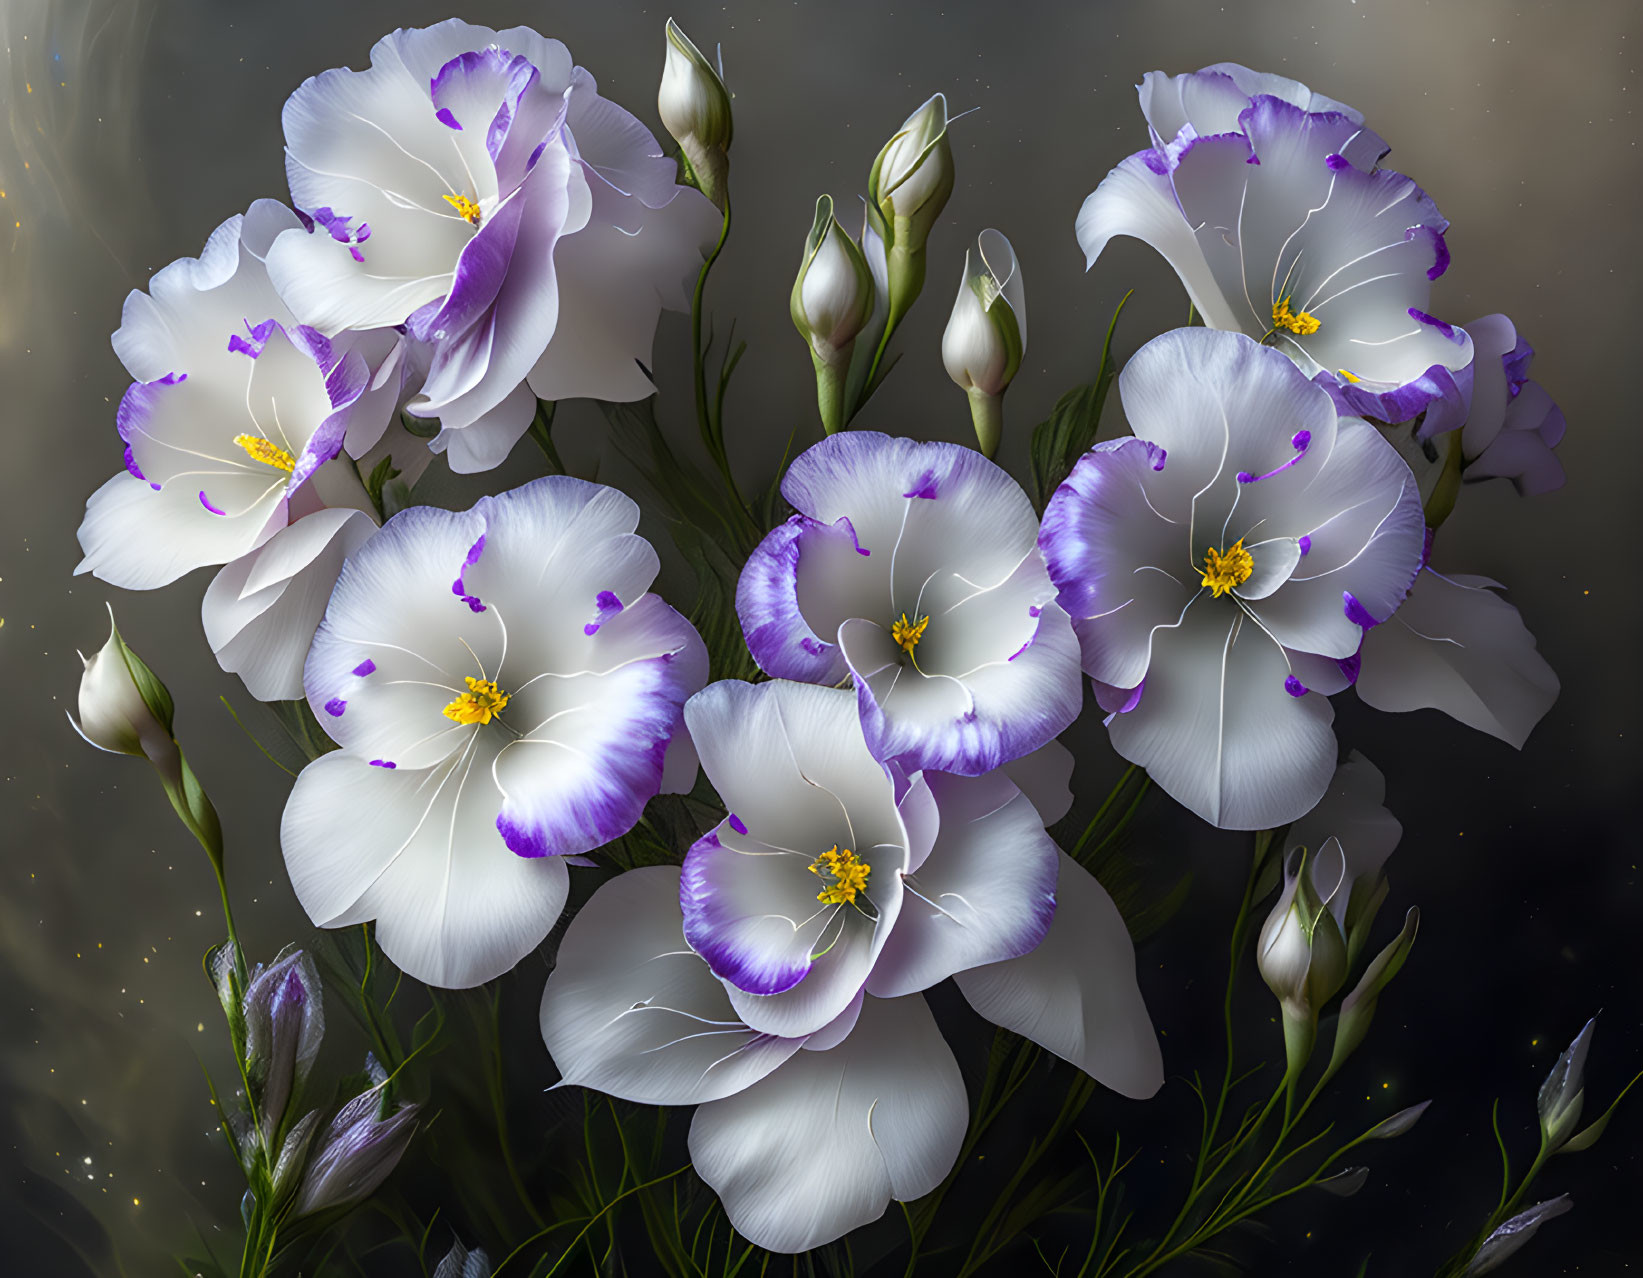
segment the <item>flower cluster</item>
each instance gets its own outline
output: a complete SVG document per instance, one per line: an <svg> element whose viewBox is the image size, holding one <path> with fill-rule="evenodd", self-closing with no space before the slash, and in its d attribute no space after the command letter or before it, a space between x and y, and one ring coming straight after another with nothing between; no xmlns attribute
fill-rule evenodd
<svg viewBox="0 0 1643 1278"><path fill-rule="evenodd" d="M1229 63L1140 85L1150 145L1118 165L1086 200L1076 231L1092 265L1115 235L1140 237L1173 265L1203 322L1147 341L1116 377L1128 433L1096 442L1110 372L1032 439L1039 504L993 458L1027 339L1022 265L1005 235L985 229L968 252L940 355L967 398L980 449L848 428L895 362L885 353L923 285L932 232L955 182L944 97L909 116L871 165L859 238L821 196L788 305L813 362L822 437L785 466L762 502L745 500L723 448L723 392L742 348L726 353L714 395L701 342L703 285L729 231L731 100L720 70L671 22L658 108L681 149L675 159L551 39L453 21L384 37L366 70L333 69L302 84L283 112L292 207L261 200L129 298L114 347L134 380L116 415L126 466L87 503L80 571L143 590L211 564L203 628L223 667L312 729L279 831L291 888L318 927L359 925L401 971L443 989L491 982L541 947L568 904L571 865L613 868L566 928L540 1003L540 1030L561 1080L647 1105L691 1105L690 1158L742 1236L777 1252L820 1246L947 1181L971 1120L963 1076L923 997L948 977L975 1011L1131 1099L1152 1096L1164 1073L1125 918L1084 857L1049 834L1074 805L1064 735L1084 711L1086 677L1115 751L1209 826L1262 833L1239 930L1262 880L1283 888L1255 944L1260 970L1282 1005L1291 1107L1325 1008L1344 990L1389 890L1381 868L1400 837L1380 773L1358 755L1340 764L1331 697L1350 689L1382 710L1436 709L1521 747L1558 684L1494 582L1436 571L1433 544L1468 482L1506 476L1526 495L1557 487L1563 415L1527 373L1532 351L1503 315L1458 327L1430 315L1432 285L1449 266L1445 220L1355 111L1293 82ZM380 1068L326 1126L295 1107L323 1031L316 974L300 952L246 973L231 919L217 979L248 1087L231 1136L271 1222L361 1202L397 1162L417 1121ZM723 487L707 491L654 424L648 480L701 587L690 621L653 591L662 563L623 492L564 474L547 433L554 400L645 400L659 310L691 307L698 425ZM222 876L222 828L173 738L171 696L117 633L85 669L78 727L96 746L148 758ZM555 473L455 511L412 502L411 485L437 454L463 473L493 469L535 423ZM1341 1002L1328 1078L1357 1044L1415 938L1416 911ZM458 1242L438 1272L477 1273L489 1262ZM1542 1112L1563 1139L1580 1098ZM1229 1167L1266 1115L1224 1146Z"/></svg>

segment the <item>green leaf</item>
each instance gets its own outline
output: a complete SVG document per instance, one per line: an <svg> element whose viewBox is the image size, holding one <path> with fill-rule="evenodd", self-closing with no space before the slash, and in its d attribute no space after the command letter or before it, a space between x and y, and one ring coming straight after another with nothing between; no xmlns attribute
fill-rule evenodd
<svg viewBox="0 0 1643 1278"><path fill-rule="evenodd" d="M1033 430L1030 453L1035 502L1040 512L1078 458L1095 443L1107 395L1118 370L1112 358L1112 343L1118 321L1134 290L1125 294L1112 315L1102 348L1101 360L1095 381L1063 394L1048 418Z"/></svg>

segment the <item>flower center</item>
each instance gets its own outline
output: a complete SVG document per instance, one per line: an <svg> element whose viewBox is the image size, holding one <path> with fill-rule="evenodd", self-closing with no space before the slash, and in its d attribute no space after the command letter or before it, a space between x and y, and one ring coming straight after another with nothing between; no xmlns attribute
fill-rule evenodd
<svg viewBox="0 0 1643 1278"><path fill-rule="evenodd" d="M461 217L476 227L480 224L482 216L480 206L474 201L465 195L456 195L446 194L442 198L452 206Z"/></svg>
<svg viewBox="0 0 1643 1278"><path fill-rule="evenodd" d="M1213 597L1218 598L1247 581L1253 573L1254 565L1252 555L1244 548L1241 539L1222 554L1212 547L1206 550L1201 585L1212 589Z"/></svg>
<svg viewBox="0 0 1643 1278"><path fill-rule="evenodd" d="M466 680L469 691L461 694L444 708L443 714L460 725L487 724L505 708L510 699L509 695L502 691L495 681L468 676Z"/></svg>
<svg viewBox="0 0 1643 1278"><path fill-rule="evenodd" d="M892 627L891 636L894 642L904 651L911 655L922 638L929 623L929 617L925 616L914 622L910 622L904 611Z"/></svg>
<svg viewBox="0 0 1643 1278"><path fill-rule="evenodd" d="M1272 305L1272 321L1274 329L1283 329L1298 335L1308 335L1320 330L1321 322L1313 315L1304 311L1297 313L1291 312L1291 299L1286 297Z"/></svg>
<svg viewBox="0 0 1643 1278"><path fill-rule="evenodd" d="M823 853L808 867L811 872L831 881L817 896L817 900L827 904L853 904L858 893L864 892L872 867L858 860L854 852L835 846Z"/></svg>
<svg viewBox="0 0 1643 1278"><path fill-rule="evenodd" d="M294 471L294 460L290 454L267 438L248 434L239 434L232 441L240 447L254 460L288 473Z"/></svg>

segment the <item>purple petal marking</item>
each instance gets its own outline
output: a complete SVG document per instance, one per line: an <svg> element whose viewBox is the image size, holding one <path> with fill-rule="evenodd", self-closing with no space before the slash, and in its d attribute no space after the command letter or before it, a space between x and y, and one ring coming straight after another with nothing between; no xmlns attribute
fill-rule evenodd
<svg viewBox="0 0 1643 1278"><path fill-rule="evenodd" d="M1344 613L1348 620L1366 631L1380 624L1351 592L1343 592Z"/></svg>
<svg viewBox="0 0 1643 1278"><path fill-rule="evenodd" d="M474 613L486 612L486 607L479 598L469 593L464 584L463 577L467 570L479 562L484 552L486 537L482 533L467 552L458 577L453 582L451 589Z"/></svg>
<svg viewBox="0 0 1643 1278"><path fill-rule="evenodd" d="M344 699L334 697L325 703L324 708L332 717L340 717L344 714L347 703Z"/></svg>
<svg viewBox="0 0 1643 1278"><path fill-rule="evenodd" d="M624 606L622 602L612 591L602 590L596 595L596 605L601 611L620 612Z"/></svg>
<svg viewBox="0 0 1643 1278"><path fill-rule="evenodd" d="M833 523L835 528L842 526L850 535L857 553L863 556L870 556L871 550L862 546L860 542L852 521L846 516L842 516Z"/></svg>
<svg viewBox="0 0 1643 1278"><path fill-rule="evenodd" d="M146 482L146 477L136 463L131 445L127 444L123 450L124 463L129 473L139 480Z"/></svg>
<svg viewBox="0 0 1643 1278"><path fill-rule="evenodd" d="M436 119L451 129L462 132L463 128L449 108L440 108L436 113Z"/></svg>
<svg viewBox="0 0 1643 1278"><path fill-rule="evenodd" d="M369 765L382 768L389 770L394 770L397 766L396 762L379 759L375 759L370 761Z"/></svg>
<svg viewBox="0 0 1643 1278"><path fill-rule="evenodd" d="M727 815L727 822L734 831L741 835L746 835L748 832L747 828L736 813L732 812Z"/></svg>
<svg viewBox="0 0 1643 1278"><path fill-rule="evenodd" d="M1412 306L1408 311L1409 316L1418 322L1438 329L1445 337L1459 344L1463 339L1456 336L1456 329L1451 325Z"/></svg>
<svg viewBox="0 0 1643 1278"><path fill-rule="evenodd" d="M208 498L203 489L199 491L199 500L206 510L218 516L226 516L227 512L214 506Z"/></svg>
<svg viewBox="0 0 1643 1278"><path fill-rule="evenodd" d="M1350 685L1355 684L1358 680L1361 668L1361 644L1359 651L1346 658L1337 659L1337 664Z"/></svg>
<svg viewBox="0 0 1643 1278"><path fill-rule="evenodd" d="M1528 380L1529 367L1534 357L1534 349L1520 333L1513 349L1502 356L1502 366L1507 378L1510 398L1516 398Z"/></svg>
<svg viewBox="0 0 1643 1278"><path fill-rule="evenodd" d="M914 482L911 490L902 494L904 498L932 500L938 498L938 485L934 469L928 467Z"/></svg>
<svg viewBox="0 0 1643 1278"><path fill-rule="evenodd" d="M364 258L357 245L369 238L369 225L362 223L357 230L351 227L352 216L337 215L331 207L321 207L312 211L310 222L324 228L333 241L349 247L351 253L356 261L363 262Z"/></svg>
<svg viewBox="0 0 1643 1278"><path fill-rule="evenodd" d="M1293 436L1291 442L1296 451L1296 455L1266 474L1255 476L1246 471L1239 471L1236 477L1239 482L1245 484L1257 482L1274 477L1298 463L1304 455L1311 442L1311 432L1303 429Z"/></svg>
<svg viewBox="0 0 1643 1278"><path fill-rule="evenodd" d="M1042 608L1037 605L1029 605L1028 612L1029 617L1038 618L1042 612Z"/></svg>
<svg viewBox="0 0 1643 1278"><path fill-rule="evenodd" d="M277 329L283 332L283 328L273 319L267 319L253 327L248 319L244 323L250 336L248 340L236 333L230 336L227 349L231 352L246 354L249 358L255 359L259 357L273 332Z"/></svg>
<svg viewBox="0 0 1643 1278"><path fill-rule="evenodd" d="M1350 167L1350 162L1343 156L1338 153L1333 153L1325 157L1325 162L1328 168L1332 171L1339 171L1342 169Z"/></svg>
<svg viewBox="0 0 1643 1278"><path fill-rule="evenodd" d="M1435 530L1429 526L1424 529L1423 547L1420 568L1424 569L1428 566L1435 535Z"/></svg>
<svg viewBox="0 0 1643 1278"><path fill-rule="evenodd" d="M358 677L366 677L374 673L377 668L374 660L367 658L352 670L352 674Z"/></svg>
<svg viewBox="0 0 1643 1278"><path fill-rule="evenodd" d="M1167 450L1150 442L1146 442L1149 455L1153 457L1152 468L1160 473L1165 467L1168 455Z"/></svg>
<svg viewBox="0 0 1643 1278"><path fill-rule="evenodd" d="M801 649L813 656L822 656L831 646L812 636L804 636L799 641Z"/></svg>
<svg viewBox="0 0 1643 1278"><path fill-rule="evenodd" d="M1292 437L1291 444L1298 451L1304 452L1308 447L1311 441L1312 436L1310 431L1304 429L1299 431Z"/></svg>
<svg viewBox="0 0 1643 1278"><path fill-rule="evenodd" d="M1436 226L1421 224L1408 229L1405 236L1406 240L1412 240L1419 234L1427 237L1433 252L1434 262L1426 271L1429 280L1436 280L1444 274L1449 266L1451 259L1443 230Z"/></svg>
<svg viewBox="0 0 1643 1278"><path fill-rule="evenodd" d="M600 623L586 623L583 628L584 635L590 637L596 634L600 628Z"/></svg>
<svg viewBox="0 0 1643 1278"><path fill-rule="evenodd" d="M1309 553L1312 543L1312 538L1308 535L1302 535L1297 540L1299 554L1303 557Z"/></svg>
<svg viewBox="0 0 1643 1278"><path fill-rule="evenodd" d="M545 150L548 143L546 138L536 146L527 159L525 168L527 173L534 168Z"/></svg>
<svg viewBox="0 0 1643 1278"><path fill-rule="evenodd" d="M1286 677L1284 685L1286 691L1291 697L1298 698L1305 696L1309 690L1301 681L1292 674Z"/></svg>

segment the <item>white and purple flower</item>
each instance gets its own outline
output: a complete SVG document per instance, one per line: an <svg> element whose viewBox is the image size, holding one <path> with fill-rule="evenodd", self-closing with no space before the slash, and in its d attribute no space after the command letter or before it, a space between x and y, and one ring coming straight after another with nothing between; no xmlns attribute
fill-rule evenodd
<svg viewBox="0 0 1643 1278"><path fill-rule="evenodd" d="M1337 758L1328 696L1347 687L1365 629L1384 621L1399 607L1421 563L1424 528L1414 477L1379 431L1357 418L1337 418L1333 401L1281 354L1240 334L1194 328L1170 332L1143 346L1120 374L1120 392L1134 436L1099 445L1081 460L1047 507L1040 541L1062 605L1070 613L1116 749L1191 810L1218 827L1252 829L1279 826L1305 813L1323 796Z"/></svg>
<svg viewBox="0 0 1643 1278"><path fill-rule="evenodd" d="M411 412L440 418L444 430L434 444L460 472L497 466L531 421L534 397L633 400L654 393L645 369L661 307L684 307L683 281L719 228L719 213L700 193L675 185L676 166L638 119L599 95L593 77L573 63L564 45L523 27L500 31L452 19L429 28L395 31L374 45L368 70L333 69L305 82L285 105L287 168L293 200L313 225L281 237L270 255L270 271L282 296L303 321L326 333L401 325L425 367Z"/></svg>
<svg viewBox="0 0 1643 1278"><path fill-rule="evenodd" d="M378 443L393 407L392 397L371 392L372 359L385 344L378 334L351 335L335 342L295 322L268 282L263 258L275 236L298 223L291 211L272 201L261 201L216 229L199 259L182 258L155 274L146 293L132 292L113 346L135 381L125 394L116 417L128 471L114 477L91 497L78 535L86 556L76 569L125 588L148 589L164 586L197 567L231 562L265 544L303 510L366 499L351 462L327 465L345 449L357 456Z"/></svg>
<svg viewBox="0 0 1643 1278"><path fill-rule="evenodd" d="M1509 478L1522 496L1539 495L1563 487L1564 470L1554 451L1562 440L1566 427L1564 415L1545 389L1527 375L1535 352L1507 316L1492 313L1466 325L1477 352L1471 408L1461 433L1465 480L1476 481L1498 477Z"/></svg>
<svg viewBox="0 0 1643 1278"><path fill-rule="evenodd" d="M737 608L751 654L772 677L832 685L853 676L867 745L876 759L898 761L907 773L929 768L973 777L1041 748L1069 725L1080 709L1077 643L1036 546L1037 521L1027 496L1008 474L973 450L948 443L922 443L871 432L850 432L828 437L795 460L783 480L782 493L799 512L768 535L747 562L738 585Z"/></svg>
<svg viewBox="0 0 1643 1278"><path fill-rule="evenodd" d="M1375 167L1388 148L1356 112L1290 81L1223 63L1190 76L1147 75L1140 94L1155 144L1121 162L1086 200L1076 222L1079 241L1091 266L1114 235L1133 235L1157 250L1175 269L1205 324L1275 345L1329 391L1344 412L1396 423L1425 413L1425 436L1460 425L1471 391L1472 342L1466 331L1429 315L1431 283L1447 269L1446 222L1425 192L1404 175Z"/></svg>
<svg viewBox="0 0 1643 1278"><path fill-rule="evenodd" d="M638 507L616 490L565 477L548 477L456 513L424 507L403 511L347 560L315 638L303 677L312 711L340 747L305 767L286 806L281 833L287 867L300 902L318 925L332 927L376 918L378 942L399 967L430 984L466 988L505 972L540 943L559 916L569 886L564 857L589 851L627 832L662 785L669 754L689 753L681 732L681 706L706 679L706 650L688 622L648 589L658 569L655 551L636 534Z"/></svg>
<svg viewBox="0 0 1643 1278"><path fill-rule="evenodd" d="M632 871L603 886L569 929L542 1001L542 1033L566 1082L651 1104L699 1104L689 1140L693 1162L745 1237L773 1250L798 1251L822 1244L935 1187L951 1168L969 1116L961 1077L919 993L951 975L981 1014L1032 1039L1127 1096L1149 1097L1163 1081L1158 1045L1135 980L1134 952L1118 911L1093 877L1055 847L1031 801L1005 776L906 775L868 754L848 691L778 682L715 684L692 699L685 712L705 770L732 812L692 848L683 867ZM1042 771L1060 767L1054 751Z"/></svg>

